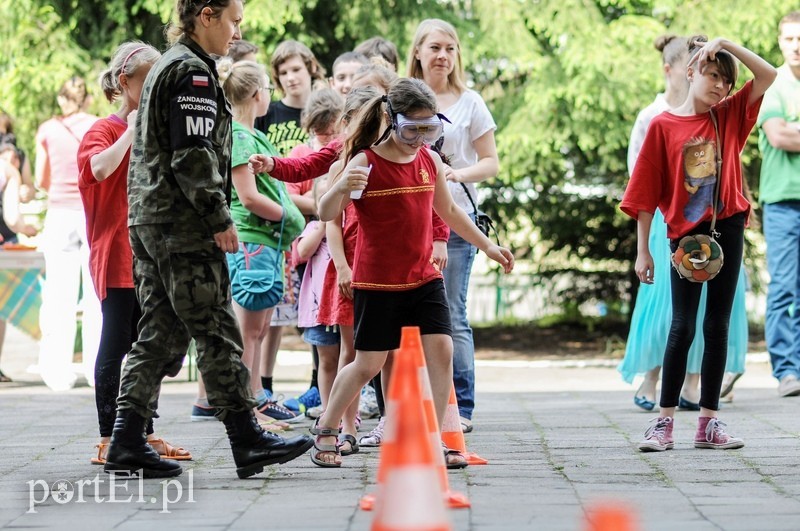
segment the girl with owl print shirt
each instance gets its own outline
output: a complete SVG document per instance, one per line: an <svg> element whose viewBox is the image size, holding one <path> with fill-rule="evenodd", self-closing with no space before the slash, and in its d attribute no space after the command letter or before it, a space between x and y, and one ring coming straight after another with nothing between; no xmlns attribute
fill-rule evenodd
<svg viewBox="0 0 800 531"><path fill-rule="evenodd" d="M641 282L651 284L655 274L670 275L673 306L672 320L664 358L659 418L652 421L638 447L642 451L663 451L673 448L673 420L686 370L688 350L694 338L702 284L685 281L674 271L655 271L648 243L651 224L656 207L663 211L672 252L682 237L697 233L709 234L716 186L720 185L716 225L717 239L726 261L717 276L708 281L708 294L703 329L705 344L701 374L700 412L694 442L695 448L730 449L743 447L743 441L726 433L725 426L716 417L726 360L730 314L742 259L744 228L749 218L750 204L743 194L740 154L756 121L763 95L776 77L776 70L760 57L742 46L720 38L707 42L705 35L689 38L689 60L686 73L690 86L686 102L670 111L666 111L652 120L620 207L622 211L637 220L638 252L634 270ZM738 74L737 58L753 73L754 78L730 96ZM717 150L721 150L722 168L717 170ZM712 112L719 125L715 129Z"/></svg>

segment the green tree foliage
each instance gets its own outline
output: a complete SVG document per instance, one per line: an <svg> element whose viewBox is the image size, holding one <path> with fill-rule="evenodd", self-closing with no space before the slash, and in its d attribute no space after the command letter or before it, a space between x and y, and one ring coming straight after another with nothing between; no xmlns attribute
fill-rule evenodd
<svg viewBox="0 0 800 531"><path fill-rule="evenodd" d="M756 4L743 0L346 0L248 0L245 9L244 37L260 46L264 63L277 43L290 37L309 44L328 71L335 57L370 36L381 35L397 43L403 63L417 23L424 18L437 17L450 21L458 28L471 85L485 97L498 123L497 139L501 162L501 176L482 186L483 207L500 221L504 238L513 243L519 259L527 260L534 272L555 277L565 272L581 275L568 292L570 300L597 297L617 300L629 286L635 225L616 209L627 179L625 160L629 133L636 114L664 87L654 39L662 33L722 35L742 43L776 64L782 62L776 40L778 19L797 6L787 0L762 0ZM60 84L74 72L95 80L116 45L133 37L164 47L163 29L170 17L174 0L15 0L4 5L0 29L0 104L17 118L20 141L30 149L36 125L56 112L54 93ZM753 141L743 156L748 180L757 194L759 156ZM111 109L97 96L93 111L103 114ZM739 85L750 76L744 71Z"/></svg>
<svg viewBox="0 0 800 531"><path fill-rule="evenodd" d="M745 1L704 2L700 1L572 0L529 2L498 0L474 3L483 34L478 65L490 65L481 75L499 124L498 143L502 165L501 176L490 185L492 200L483 204L514 235L518 252L533 259L540 274L578 273L578 277L594 278L587 288L570 287L571 295L579 300L598 297L616 301L622 286L635 287L630 270L635 253L635 224L616 209L628 177L625 162L630 129L639 110L648 105L663 88L660 58L652 43L662 33L722 35L742 43L777 64L782 62L777 47L777 21L796 6L787 1L762 1L757 9ZM743 158L750 185L757 191L758 156L754 134ZM739 85L751 76L743 72Z"/></svg>

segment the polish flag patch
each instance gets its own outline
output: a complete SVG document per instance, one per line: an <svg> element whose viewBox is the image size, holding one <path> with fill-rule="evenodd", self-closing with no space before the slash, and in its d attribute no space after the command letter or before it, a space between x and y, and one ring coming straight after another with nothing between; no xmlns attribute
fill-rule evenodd
<svg viewBox="0 0 800 531"><path fill-rule="evenodd" d="M208 76L198 75L193 75L192 80L192 86L208 87L209 85L209 80Z"/></svg>

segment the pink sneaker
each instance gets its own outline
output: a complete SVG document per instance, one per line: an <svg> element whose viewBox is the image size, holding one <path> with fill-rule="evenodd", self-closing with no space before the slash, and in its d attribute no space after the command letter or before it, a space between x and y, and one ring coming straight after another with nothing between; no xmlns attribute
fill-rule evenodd
<svg viewBox="0 0 800 531"><path fill-rule="evenodd" d="M708 449L736 449L744 447L743 439L730 436L725 431L726 424L720 421L715 417L700 417L698 420L698 426L694 441L695 448Z"/></svg>
<svg viewBox="0 0 800 531"><path fill-rule="evenodd" d="M672 433L674 422L672 417L659 417L651 420L651 423L645 433L645 438L638 445L638 449L643 452L654 451L664 451L669 449L673 449L674 445Z"/></svg>

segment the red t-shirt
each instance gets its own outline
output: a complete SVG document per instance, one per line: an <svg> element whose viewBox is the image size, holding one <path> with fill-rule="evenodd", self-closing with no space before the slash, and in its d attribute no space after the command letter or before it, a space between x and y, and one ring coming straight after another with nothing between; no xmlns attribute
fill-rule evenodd
<svg viewBox="0 0 800 531"><path fill-rule="evenodd" d="M107 118L98 120L85 135L79 147L77 158L79 173L78 185L85 212L87 225L87 237L90 250L90 271L96 292L100 300L104 300L107 295L106 288L133 288L132 257L127 225L128 204L127 199L127 180L130 150L125 155L118 168L102 182L96 181L91 168L91 157L104 151L114 144L127 129L128 124L114 114Z"/></svg>
<svg viewBox="0 0 800 531"><path fill-rule="evenodd" d="M389 161L368 150L364 151L372 169L362 198L353 202L359 219L359 233L356 245L352 284L353 288L387 291L397 291L414 289L443 275L431 263L433 235L432 211L437 168L435 163L427 149L422 149L412 162L402 164Z"/></svg>
<svg viewBox="0 0 800 531"><path fill-rule="evenodd" d="M667 111L653 118L620 206L621 210L633 218L638 218L639 211L654 212L657 206L664 215L668 228L668 238L675 240L689 233L701 222L711 220L715 185L717 178L715 149L718 144L713 123L709 113L687 116L677 116ZM742 212L749 214L750 205L743 194L740 155L748 137L757 120L761 99L748 106L747 102L752 89L752 81L748 81L737 93L714 106L722 139L723 162L718 210L718 218L723 219Z"/></svg>

